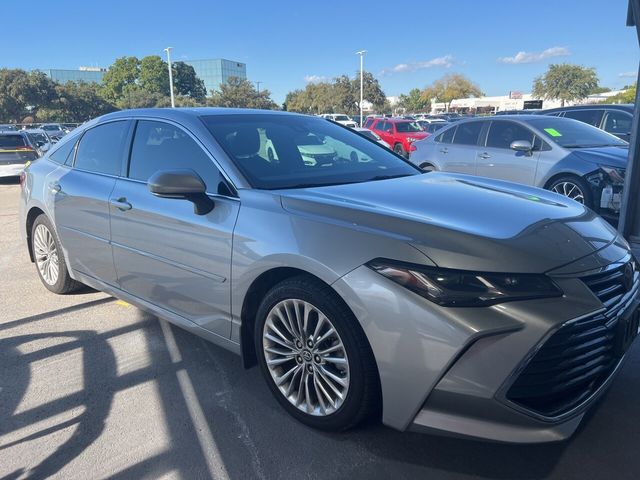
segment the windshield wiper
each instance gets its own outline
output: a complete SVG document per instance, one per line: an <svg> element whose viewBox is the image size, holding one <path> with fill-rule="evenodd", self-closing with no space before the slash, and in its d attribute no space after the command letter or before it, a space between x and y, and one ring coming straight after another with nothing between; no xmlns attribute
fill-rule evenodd
<svg viewBox="0 0 640 480"><path fill-rule="evenodd" d="M382 175L376 176L364 181L375 181L391 179L404 177L409 176L411 176L415 174L405 173L404 174L388 175Z"/></svg>
<svg viewBox="0 0 640 480"><path fill-rule="evenodd" d="M624 146L626 145L620 144L586 144L588 145L580 144L570 144L568 145L563 145L564 148L596 148L614 146Z"/></svg>

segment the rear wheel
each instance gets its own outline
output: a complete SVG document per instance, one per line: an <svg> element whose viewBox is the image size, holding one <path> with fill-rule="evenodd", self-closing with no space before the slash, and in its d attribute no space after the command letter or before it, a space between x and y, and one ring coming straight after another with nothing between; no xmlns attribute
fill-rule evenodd
<svg viewBox="0 0 640 480"><path fill-rule="evenodd" d="M377 371L371 350L365 337L352 313L332 289L325 284L311 277L302 276L286 280L277 285L265 296L258 310L255 333L255 344L260 365L269 387L279 402L293 417L314 428L337 431L353 427L379 409L379 392Z"/></svg>
<svg viewBox="0 0 640 480"><path fill-rule="evenodd" d="M571 175L567 175L554 180L548 187L549 190L572 199L590 208L593 208L593 201L590 189L586 183L579 177Z"/></svg>
<svg viewBox="0 0 640 480"><path fill-rule="evenodd" d="M396 143L393 148L393 151L397 154L405 158L407 157L407 153L404 147L401 143Z"/></svg>
<svg viewBox="0 0 640 480"><path fill-rule="evenodd" d="M67 269L63 251L62 251L59 240L50 222L46 216L42 214L36 218L32 227L31 240L34 259L39 277L45 287L52 292L59 294L69 293L82 287L82 284L76 281L71 278Z"/></svg>

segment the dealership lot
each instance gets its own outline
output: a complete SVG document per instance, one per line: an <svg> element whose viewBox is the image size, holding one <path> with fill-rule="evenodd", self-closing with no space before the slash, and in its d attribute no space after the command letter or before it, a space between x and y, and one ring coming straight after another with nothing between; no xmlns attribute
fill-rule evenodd
<svg viewBox="0 0 640 480"><path fill-rule="evenodd" d="M42 287L18 237L18 184L5 180L0 183L0 388L0 478L267 478L497 478L501 479L574 478L639 478L640 458L636 451L640 436L640 343L636 343L611 389L571 441L562 444L509 446L394 431L378 425L368 425L343 434L326 434L306 428L288 416L271 395L257 369L244 371L238 357L104 294L90 290L67 296L55 296Z"/></svg>

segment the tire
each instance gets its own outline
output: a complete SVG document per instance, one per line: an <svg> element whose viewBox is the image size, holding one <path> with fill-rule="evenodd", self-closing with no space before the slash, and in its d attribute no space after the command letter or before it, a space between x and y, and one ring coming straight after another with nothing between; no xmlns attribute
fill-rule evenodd
<svg viewBox="0 0 640 480"><path fill-rule="evenodd" d="M268 385L277 400L288 413L301 422L313 428L329 431L342 431L355 426L379 411L381 405L379 379L374 358L368 342L354 315L338 295L328 286L315 278L304 275L285 280L272 288L263 299L257 313L254 332L255 346L259 364ZM306 331L303 325L304 311L309 312ZM332 389L330 383L342 394L342 398ZM294 322L287 325L284 321L295 318ZM308 388L297 388L303 381ZM333 327L335 334L331 334L329 327ZM301 336L300 331L310 333ZM276 377L280 382L280 387L276 382ZM323 353L321 358L316 352Z"/></svg>
<svg viewBox="0 0 640 480"><path fill-rule="evenodd" d="M434 166L432 164L426 163L424 163L420 165L420 168L425 172L431 172L436 170Z"/></svg>
<svg viewBox="0 0 640 480"><path fill-rule="evenodd" d="M49 219L43 213L35 219L32 227L31 238L31 244L35 263L39 278L45 287L52 292L58 294L65 294L70 293L84 286L82 284L72 279L69 274L60 241Z"/></svg>
<svg viewBox="0 0 640 480"><path fill-rule="evenodd" d="M396 143L393 148L393 150L396 154L400 155L405 158L407 158L407 153L404 147L401 143Z"/></svg>
<svg viewBox="0 0 640 480"><path fill-rule="evenodd" d="M594 207L592 192L584 180L574 175L566 175L556 179L548 185L547 189L556 193L558 193L581 203L590 208ZM577 193L579 189L580 194Z"/></svg>

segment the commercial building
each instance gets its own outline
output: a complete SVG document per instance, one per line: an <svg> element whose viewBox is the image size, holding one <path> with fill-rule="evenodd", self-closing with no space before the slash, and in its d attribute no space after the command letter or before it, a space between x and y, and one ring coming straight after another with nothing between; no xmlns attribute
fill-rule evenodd
<svg viewBox="0 0 640 480"><path fill-rule="evenodd" d="M89 67L83 66L76 70L68 69L52 69L44 70L44 73L54 81L64 84L70 81L75 82L101 83L104 75L107 70L106 68L98 67Z"/></svg>
<svg viewBox="0 0 640 480"><path fill-rule="evenodd" d="M193 67L198 78L204 81L205 87L208 95L210 95L212 90L218 90L220 85L225 82L231 77L238 77L243 79L247 79L246 72L246 64L239 62L220 58L220 59L183 60L183 62Z"/></svg>

